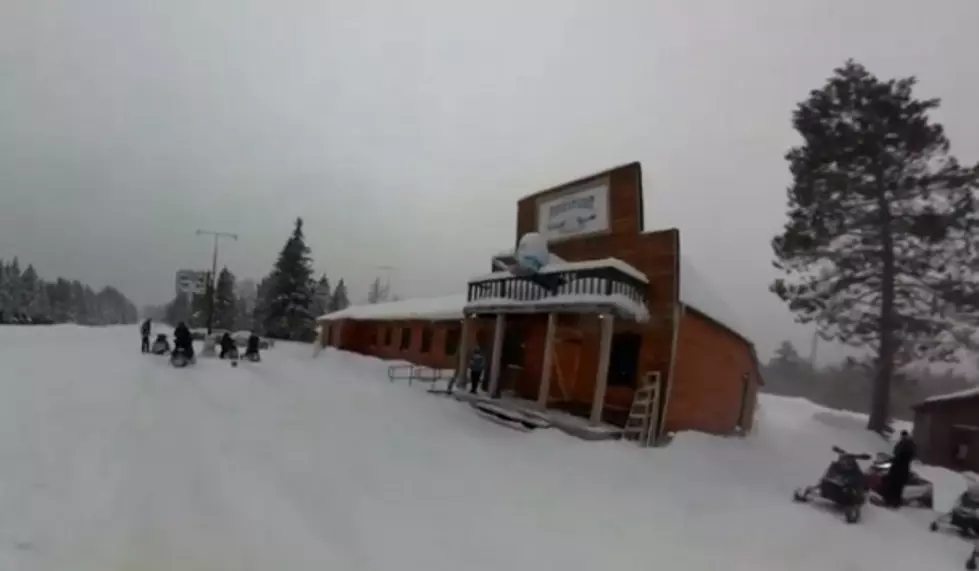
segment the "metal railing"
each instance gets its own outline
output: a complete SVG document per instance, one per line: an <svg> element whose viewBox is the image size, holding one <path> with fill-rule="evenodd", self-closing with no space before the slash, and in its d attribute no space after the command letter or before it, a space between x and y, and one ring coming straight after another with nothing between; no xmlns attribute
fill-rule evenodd
<svg viewBox="0 0 979 571"><path fill-rule="evenodd" d="M560 271L528 277L514 275L469 282L467 290L467 301L471 303L494 299L522 302L532 302L567 296L594 296L605 297L620 295L644 307L648 302L648 284L641 280L614 267L600 267L587 269Z"/></svg>
<svg viewBox="0 0 979 571"><path fill-rule="evenodd" d="M390 382L394 382L398 380L407 380L410 387L414 381L422 382L433 383L443 380L450 381L454 376L454 371L439 369L411 364L397 364L388 366L388 377Z"/></svg>

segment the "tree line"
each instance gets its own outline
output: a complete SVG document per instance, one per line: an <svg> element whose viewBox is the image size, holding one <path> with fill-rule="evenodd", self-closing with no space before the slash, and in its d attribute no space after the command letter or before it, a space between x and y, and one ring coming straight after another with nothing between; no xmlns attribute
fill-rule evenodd
<svg viewBox="0 0 979 571"><path fill-rule="evenodd" d="M762 390L767 393L785 396L800 397L830 408L865 413L869 412L875 374L873 364L857 359L847 359L840 363L828 366L814 366L808 359L801 357L792 342L784 341L769 361L762 366L762 374L765 384ZM931 396L954 392L974 387L976 380L947 367L941 372L923 367L912 374L898 374L894 377L891 395L891 417L911 421L913 405Z"/></svg>
<svg viewBox="0 0 979 571"><path fill-rule="evenodd" d="M235 275L225 267L219 272L214 288L214 305L213 328L231 330L247 329L277 339L309 341L315 337L315 320L317 316L349 307L350 301L346 285L341 278L334 287L324 273L315 279L310 249L305 240L302 218L297 218L292 232L280 252L269 274L255 284L247 281L239 284ZM193 328L206 326L211 293L210 286L200 295L177 294L169 303L155 311L153 316L172 324L182 321ZM373 285L369 297L373 303L387 298L387 291L377 280Z"/></svg>
<svg viewBox="0 0 979 571"><path fill-rule="evenodd" d="M884 431L892 414L893 389L897 384L925 378L902 375L921 363L956 362L975 349L979 309L979 164L961 164L951 153L951 145L942 125L933 120L932 113L939 108L940 99L915 97L916 77L881 80L861 64L850 59L793 109L792 124L802 141L785 154L792 180L787 190L787 215L783 230L772 240L775 265L784 275L771 284L771 291L784 300L799 322L814 324L821 338L866 350L867 357L843 365L873 380L860 386L869 412L868 429Z"/></svg>
<svg viewBox="0 0 979 571"><path fill-rule="evenodd" d="M137 309L129 299L113 286L107 286L97 291L77 280L70 280L60 277L51 282L42 279L31 264L21 271L19 259L15 257L9 262L0 261L0 323L31 324L74 323L84 325L104 325L136 323L138 316Z"/></svg>

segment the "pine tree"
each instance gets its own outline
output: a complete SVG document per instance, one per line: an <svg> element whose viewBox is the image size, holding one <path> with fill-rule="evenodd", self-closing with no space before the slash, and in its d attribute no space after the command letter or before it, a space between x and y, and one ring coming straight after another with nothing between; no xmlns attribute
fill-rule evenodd
<svg viewBox="0 0 979 571"><path fill-rule="evenodd" d="M338 283L334 291L331 301L331 311L338 311L347 308L350 304L346 286L342 278Z"/></svg>
<svg viewBox="0 0 979 571"><path fill-rule="evenodd" d="M23 285L21 281L22 277L18 258L14 257L7 269L6 278L6 286L8 311L12 314L21 317L25 309L23 305Z"/></svg>
<svg viewBox="0 0 979 571"><path fill-rule="evenodd" d="M314 291L314 296L312 314L317 317L330 312L331 310L332 293L329 281L324 273L316 283Z"/></svg>
<svg viewBox="0 0 979 571"><path fill-rule="evenodd" d="M169 324L175 326L179 323L188 321L191 310L191 300L189 295L183 292L178 292L175 297L165 308L165 321Z"/></svg>
<svg viewBox="0 0 979 571"><path fill-rule="evenodd" d="M234 330L236 322L237 307L235 293L235 276L225 267L219 273L216 287L213 328L217 329Z"/></svg>
<svg viewBox="0 0 979 571"><path fill-rule="evenodd" d="M774 358L772 360L772 364L796 364L802 361L800 356L793 343L787 340L782 342L775 352Z"/></svg>
<svg viewBox="0 0 979 571"><path fill-rule="evenodd" d="M270 305L273 289L273 276L270 274L261 280L257 286L255 303L252 314L252 327L259 330L258 332L267 335L268 331L265 328L265 324L269 319Z"/></svg>
<svg viewBox="0 0 979 571"><path fill-rule="evenodd" d="M272 276L271 296L268 301L268 314L265 320L265 330L269 336L285 339L308 339L313 331L314 317L310 311L313 298L313 292L310 287L312 272L310 251L305 242L302 228L303 222L301 218L297 218L293 232L281 251L275 265Z"/></svg>
<svg viewBox="0 0 979 571"><path fill-rule="evenodd" d="M974 330L978 308L967 300L979 289L974 262L978 235L975 189L979 186L979 166L964 168L949 154L949 143L941 126L929 120L928 113L939 106L938 99L920 100L912 96L915 78L881 81L851 59L795 110L792 122L804 141L785 155L794 179L788 190L788 222L772 243L777 265L787 276L774 282L771 290L786 302L800 322L815 322L821 337L858 347L872 347L876 355L876 370L868 428L877 431L885 430L889 417L890 387L899 355L905 363L924 359L954 361L959 340Z"/></svg>
<svg viewBox="0 0 979 571"><path fill-rule="evenodd" d="M388 297L388 288L384 285L382 283L380 278L375 278L371 285L368 295L367 304L375 304L387 301Z"/></svg>
<svg viewBox="0 0 979 571"><path fill-rule="evenodd" d="M20 277L20 297L18 305L24 313L32 317L41 315L47 310L41 307L42 295L43 290L42 283L37 274L33 266L29 264Z"/></svg>

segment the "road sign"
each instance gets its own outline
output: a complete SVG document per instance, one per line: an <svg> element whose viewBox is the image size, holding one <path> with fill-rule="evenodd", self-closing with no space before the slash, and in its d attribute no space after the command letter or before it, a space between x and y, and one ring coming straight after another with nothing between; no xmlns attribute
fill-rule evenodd
<svg viewBox="0 0 979 571"><path fill-rule="evenodd" d="M196 295L205 293L208 279L208 272L204 271L190 270L179 270L176 274L176 291L191 295Z"/></svg>

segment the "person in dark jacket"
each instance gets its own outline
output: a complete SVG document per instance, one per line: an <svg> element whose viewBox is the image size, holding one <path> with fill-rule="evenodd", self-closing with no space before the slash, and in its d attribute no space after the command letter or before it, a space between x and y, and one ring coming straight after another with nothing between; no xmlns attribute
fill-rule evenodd
<svg viewBox="0 0 979 571"><path fill-rule="evenodd" d="M903 491L910 478L911 464L916 455L916 448L913 440L907 431L902 431L899 439L894 448L890 467L884 478L884 500L887 507L900 508L903 502Z"/></svg>
<svg viewBox="0 0 979 571"><path fill-rule="evenodd" d="M173 351L176 353L181 352L189 359L193 358L194 353L192 336L186 325L180 321L174 331L174 344Z"/></svg>
<svg viewBox="0 0 979 571"><path fill-rule="evenodd" d="M220 342L220 348L221 346L219 357L220 359L237 358L237 346L234 340L228 332L225 332L222 336Z"/></svg>
<svg viewBox="0 0 979 571"><path fill-rule="evenodd" d="M260 337L252 332L247 339L246 348L243 358L249 360L258 362L260 359L259 351L260 349Z"/></svg>
<svg viewBox="0 0 979 571"><path fill-rule="evenodd" d="M148 318L142 323L140 328L141 338L141 353L148 353L150 349L151 321L152 320Z"/></svg>
<svg viewBox="0 0 979 571"><path fill-rule="evenodd" d="M485 369L485 359L479 347L478 346L474 348L469 360L469 392L472 394L476 394L482 379L482 376Z"/></svg>

